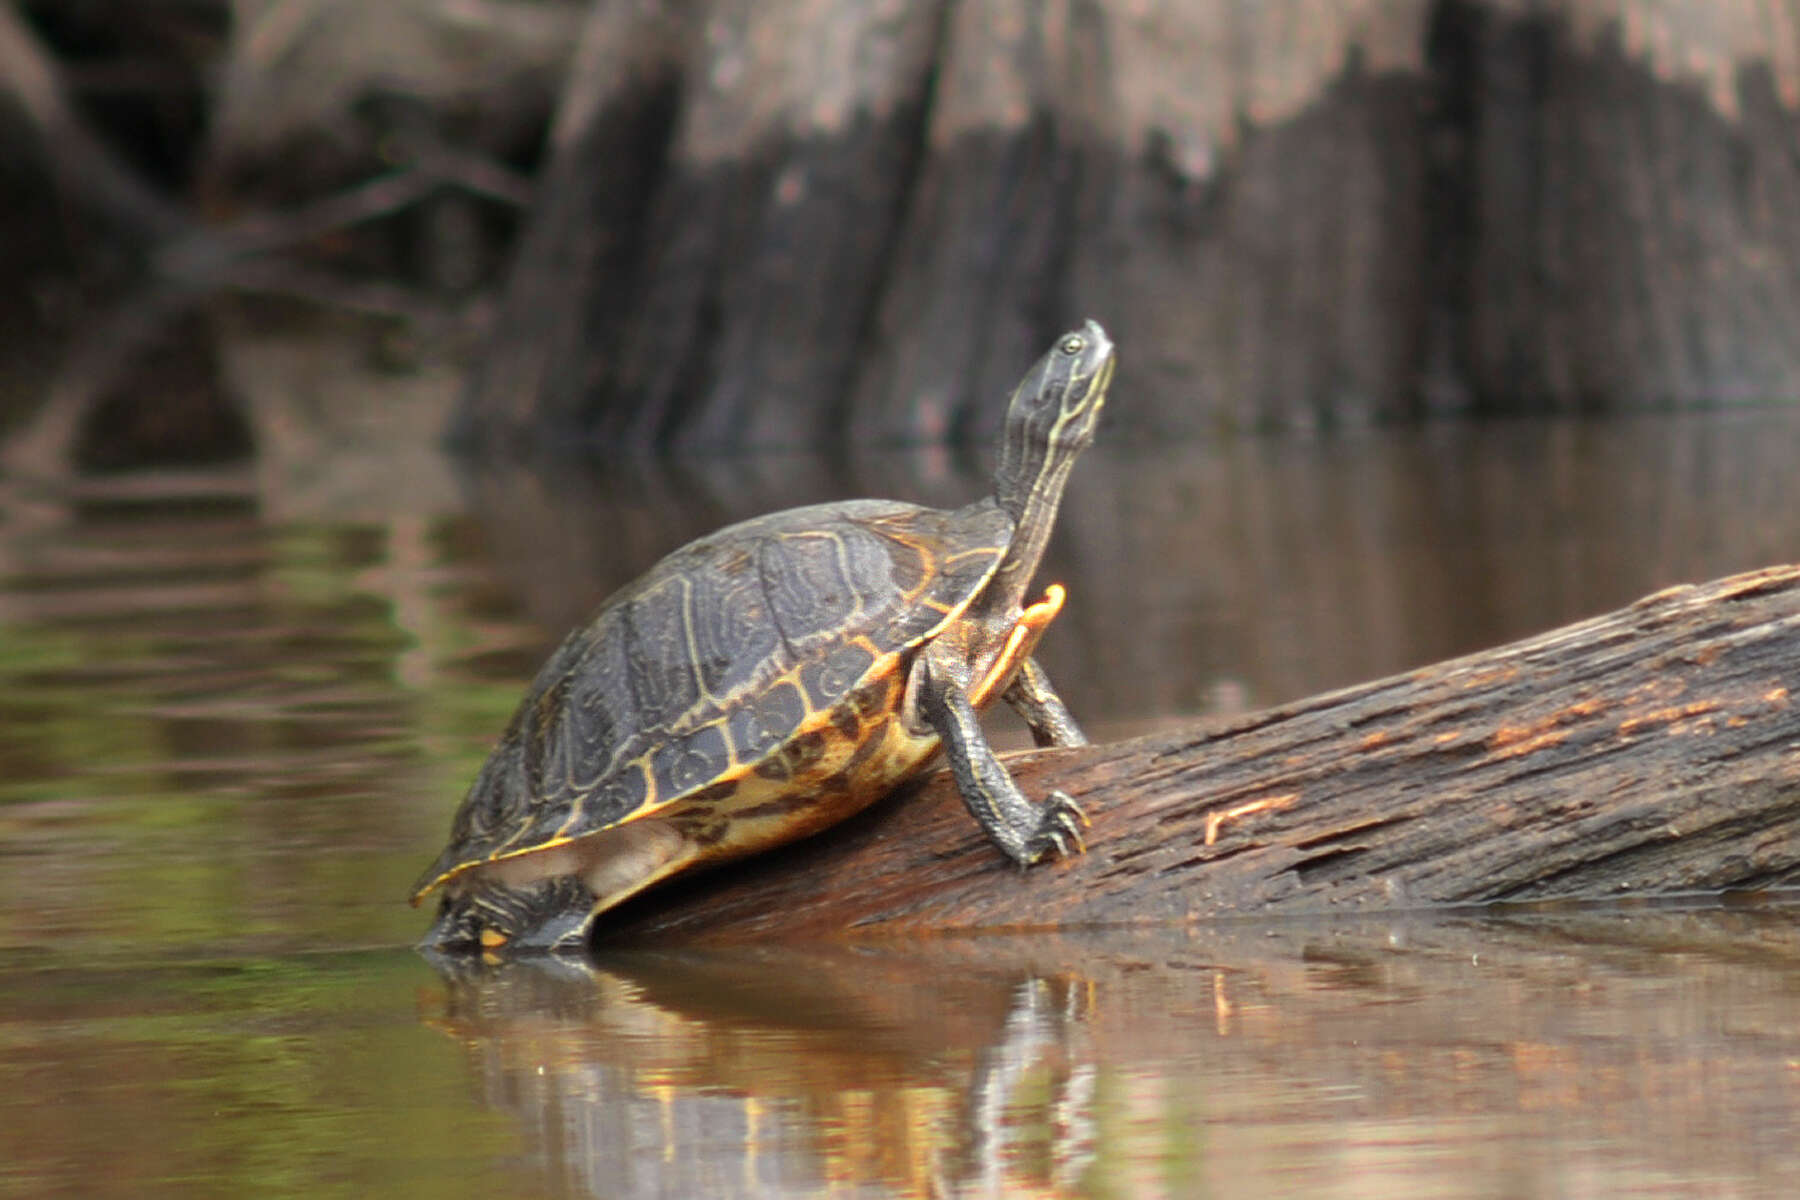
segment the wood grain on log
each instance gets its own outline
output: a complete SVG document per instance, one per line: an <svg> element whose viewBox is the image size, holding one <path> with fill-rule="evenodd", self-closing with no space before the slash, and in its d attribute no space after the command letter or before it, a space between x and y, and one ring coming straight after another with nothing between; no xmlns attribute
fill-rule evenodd
<svg viewBox="0 0 1800 1200"><path fill-rule="evenodd" d="M1800 707L1789 692L1800 662L1800 566L1782 566L1657 593L1626 608L1534 638L1238 719L1110 745L1026 754L1011 762L1018 781L1033 796L1061 787L1080 799L1094 819L1087 854L1020 873L1004 861L970 819L945 771L816 839L640 899L615 915L609 934L724 940L1169 922L1231 916L1758 888L1800 883Z"/></svg>

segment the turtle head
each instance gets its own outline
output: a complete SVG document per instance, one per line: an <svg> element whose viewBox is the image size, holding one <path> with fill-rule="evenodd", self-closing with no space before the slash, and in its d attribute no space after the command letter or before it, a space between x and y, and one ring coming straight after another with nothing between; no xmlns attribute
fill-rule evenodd
<svg viewBox="0 0 1800 1200"><path fill-rule="evenodd" d="M1113 345L1098 323L1088 319L1081 329L1065 333L1026 374L1012 395L996 462L996 496L1022 531L1029 531L1041 522L1046 534L1071 463L1092 441L1116 361Z"/></svg>

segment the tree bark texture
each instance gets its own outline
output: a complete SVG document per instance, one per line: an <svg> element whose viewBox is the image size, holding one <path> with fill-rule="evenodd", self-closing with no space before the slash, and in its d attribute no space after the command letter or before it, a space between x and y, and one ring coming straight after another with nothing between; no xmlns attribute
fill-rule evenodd
<svg viewBox="0 0 1800 1200"><path fill-rule="evenodd" d="M731 940L1179 922L1234 916L1752 889L1800 884L1800 706L1789 691L1800 672L1800 565L1662 591L1626 608L1536 638L1252 715L1217 729L1194 728L1111 745L1020 755L1011 768L1030 796L1064 788L1093 816L1088 853L1021 872L1002 858L965 811L946 771L817 838L635 900L608 920L608 936Z"/></svg>
<svg viewBox="0 0 1800 1200"><path fill-rule="evenodd" d="M504 302L492 354L466 396L459 428L465 442L529 440L602 448L785 446L944 439L991 432L1015 379L1053 335L1085 315L1105 322L1123 348L1114 426L1156 433L1345 423L1426 412L1627 408L1794 396L1800 346L1788 333L1800 311L1800 165L1791 154L1800 86L1800 0L1647 6L1616 0L1378 0L1100 4L1069 0L692 0L682 5L623 0L595 6L556 128L553 160Z"/></svg>

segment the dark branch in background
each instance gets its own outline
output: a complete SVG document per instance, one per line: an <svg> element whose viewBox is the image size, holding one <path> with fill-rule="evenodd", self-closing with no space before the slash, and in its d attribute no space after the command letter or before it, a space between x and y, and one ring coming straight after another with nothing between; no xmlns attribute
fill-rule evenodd
<svg viewBox="0 0 1800 1200"><path fill-rule="evenodd" d="M194 224L180 206L145 182L97 136L70 103L56 63L10 2L0 3L0 88L21 111L38 141L49 173L61 182L63 198L94 213L134 243L155 244L188 232Z"/></svg>
<svg viewBox="0 0 1800 1200"><path fill-rule="evenodd" d="M143 254L149 276L142 290L89 322L74 340L62 377L29 426L7 442L0 460L13 473L59 476L71 469L74 443L95 398L165 326L208 296L222 290L298 299L330 308L425 323L443 319L444 303L427 293L388 283L346 280L312 266L274 256L355 225L399 213L452 189L517 209L530 204L532 182L497 162L415 131L394 140L411 159L410 166L286 212L257 212L218 228L205 228L174 201L149 184L97 135L70 102L57 63L11 3L0 2L0 94L10 98L25 118L64 201L91 213Z"/></svg>
<svg viewBox="0 0 1800 1200"><path fill-rule="evenodd" d="M159 248L154 259L156 275L166 280L186 284L236 287L245 290L289 290L281 285L282 273L293 269L297 294L315 293L320 281L303 270L279 264L246 271L245 260L258 259L360 223L394 214L416 205L448 187L459 187L483 197L521 208L530 202L530 182L497 164L440 151L428 154L427 162L335 193L293 211L258 213L218 229L192 231ZM407 309L414 316L428 305L417 297Z"/></svg>

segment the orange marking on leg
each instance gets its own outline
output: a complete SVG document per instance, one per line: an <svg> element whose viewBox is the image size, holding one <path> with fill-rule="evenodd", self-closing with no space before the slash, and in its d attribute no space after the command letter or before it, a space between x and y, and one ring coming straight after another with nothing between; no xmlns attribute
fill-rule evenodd
<svg viewBox="0 0 1800 1200"><path fill-rule="evenodd" d="M1046 589L1044 599L1027 607L1009 632L1006 642L987 673L970 692L971 703L978 709L1004 687L1018 667L1032 652L1048 627L1060 611L1066 599L1066 590L1059 584L1050 584Z"/></svg>

